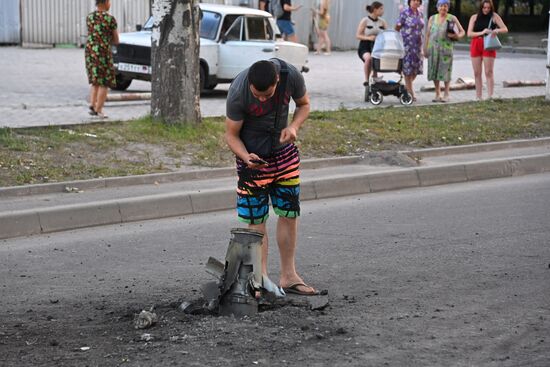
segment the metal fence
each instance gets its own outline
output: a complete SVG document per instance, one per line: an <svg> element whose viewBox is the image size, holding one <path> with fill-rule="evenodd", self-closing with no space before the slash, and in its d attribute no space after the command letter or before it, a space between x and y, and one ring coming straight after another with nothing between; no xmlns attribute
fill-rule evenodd
<svg viewBox="0 0 550 367"><path fill-rule="evenodd" d="M79 46L85 43L87 34L86 23L86 16L95 9L95 0L19 0L21 11L21 36L23 45L52 44L75 44ZM120 33L135 30L136 24L142 24L150 14L150 0L113 0L110 13L116 18Z"/></svg>
<svg viewBox="0 0 550 367"><path fill-rule="evenodd" d="M331 0L330 10L331 18L331 23L329 29L329 34L334 48L344 50L356 48L359 43L355 36L358 24L367 15L366 6L375 0ZM303 5L302 9L292 13L292 19L295 23L295 28L300 42L307 45L315 36L312 24L312 13L310 9L317 5L318 0L293 0L292 5ZM391 28L394 27L403 4L406 4L406 0L377 0L383 3L385 12L383 17ZM203 0L204 3L212 3L234 5L245 5L257 8L258 0ZM428 10L429 1L423 1L423 8ZM428 12L424 11L425 17Z"/></svg>
<svg viewBox="0 0 550 367"><path fill-rule="evenodd" d="M85 19L87 14L95 8L95 0L1 0L0 18L0 42L5 38L13 41L3 41L16 43L21 42L25 45L48 44L75 44L79 46L85 43L87 33ZM367 15L365 7L374 0L332 0L330 9L331 19L329 34L335 49L351 49L356 47L358 42L355 37L357 26L362 18ZM136 24L142 24L150 14L150 8L151 0L112 0L111 12L117 20L120 32L134 31ZM292 4L304 6L300 10L292 13L292 18L296 25L296 30L300 43L309 44L315 37L312 25L312 13L310 9L316 5L318 0L294 0ZM399 13L400 3L406 0L379 0L384 4L385 10L384 16L390 27L394 26ZM203 0L204 3L211 3L257 7L258 0ZM424 7L428 8L428 1L423 1ZM9 25L11 21L16 25ZM22 20L19 28L19 19ZM21 13L19 18L19 8Z"/></svg>
<svg viewBox="0 0 550 367"><path fill-rule="evenodd" d="M0 44L5 44L20 43L20 27L19 0L1 0L2 4L0 7Z"/></svg>

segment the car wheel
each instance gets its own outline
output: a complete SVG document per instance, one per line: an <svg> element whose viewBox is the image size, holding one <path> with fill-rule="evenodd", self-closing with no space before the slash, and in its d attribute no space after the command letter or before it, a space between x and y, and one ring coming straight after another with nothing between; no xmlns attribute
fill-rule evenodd
<svg viewBox="0 0 550 367"><path fill-rule="evenodd" d="M411 95L407 90L400 95L400 103L403 105L411 105L413 101L413 99Z"/></svg>
<svg viewBox="0 0 550 367"><path fill-rule="evenodd" d="M131 78L127 78L123 76L120 74L116 74L115 78L116 82L114 89L113 87L112 89L120 91L123 91L127 89L130 85L132 81L132 79Z"/></svg>
<svg viewBox="0 0 550 367"><path fill-rule="evenodd" d="M383 100L383 96L381 92L379 91L375 91L377 92L372 92L370 96L370 102L374 105L379 105Z"/></svg>

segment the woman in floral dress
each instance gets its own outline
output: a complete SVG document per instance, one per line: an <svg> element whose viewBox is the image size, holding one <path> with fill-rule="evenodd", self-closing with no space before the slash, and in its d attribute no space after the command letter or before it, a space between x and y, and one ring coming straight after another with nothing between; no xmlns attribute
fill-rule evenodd
<svg viewBox="0 0 550 367"><path fill-rule="evenodd" d="M453 51L453 42L461 38L465 35L465 31L456 17L448 13L450 5L449 0L438 0L437 5L438 13L430 17L428 23L424 53L428 59L428 73L427 78L434 81L435 91L435 97L432 102L447 102L449 99L450 84L452 71ZM445 85L444 96L441 98L440 83L442 80Z"/></svg>
<svg viewBox="0 0 550 367"><path fill-rule="evenodd" d="M413 83L417 75L423 74L423 61L422 48L423 40L424 20L423 15L419 8L423 0L408 0L408 7L401 12L395 29L400 32L403 38L405 51L405 56L403 62L403 73L405 77L405 83L407 89L413 98L413 101L416 101L416 96L413 87Z"/></svg>
<svg viewBox="0 0 550 367"><path fill-rule="evenodd" d="M86 19L87 25L88 35L85 53L85 62L89 84L91 84L89 113L94 116L104 118L108 117L103 114L103 108L109 87L114 87L116 83L111 46L118 44L118 40L117 23L114 17L108 13L111 5L109 0L96 0L97 10L89 14Z"/></svg>

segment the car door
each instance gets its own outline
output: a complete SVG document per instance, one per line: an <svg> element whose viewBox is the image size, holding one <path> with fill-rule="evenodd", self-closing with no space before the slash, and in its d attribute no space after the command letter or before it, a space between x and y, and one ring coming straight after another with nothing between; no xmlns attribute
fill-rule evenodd
<svg viewBox="0 0 550 367"><path fill-rule="evenodd" d="M219 54L218 79L233 79L243 70L247 68L256 61L275 57L276 47L274 40L274 32L267 18L262 16L246 15L237 18L221 38L219 46Z"/></svg>

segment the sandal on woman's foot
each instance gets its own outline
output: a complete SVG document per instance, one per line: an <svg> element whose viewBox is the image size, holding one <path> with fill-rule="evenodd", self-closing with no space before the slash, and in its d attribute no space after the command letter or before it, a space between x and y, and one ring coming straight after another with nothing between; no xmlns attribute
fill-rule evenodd
<svg viewBox="0 0 550 367"><path fill-rule="evenodd" d="M432 102L436 103L438 102L442 102L442 101L441 97L437 97L433 99Z"/></svg>
<svg viewBox="0 0 550 367"><path fill-rule="evenodd" d="M101 112L96 112L96 116L100 119L106 119L109 117Z"/></svg>
<svg viewBox="0 0 550 367"><path fill-rule="evenodd" d="M449 100L450 100L448 96L446 97L441 98L440 102L445 103L449 102Z"/></svg>
<svg viewBox="0 0 550 367"><path fill-rule="evenodd" d="M94 107L90 105L89 108L89 109L88 113L93 116L96 116L97 114L97 113L94 108Z"/></svg>

